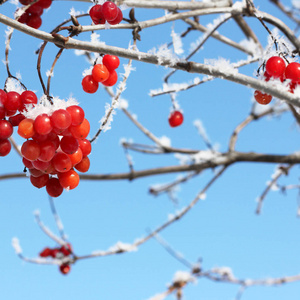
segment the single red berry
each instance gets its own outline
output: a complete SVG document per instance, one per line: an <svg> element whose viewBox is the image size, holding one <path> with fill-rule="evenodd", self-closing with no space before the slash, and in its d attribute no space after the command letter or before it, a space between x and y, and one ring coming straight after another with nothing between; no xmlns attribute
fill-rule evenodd
<svg viewBox="0 0 300 300"><path fill-rule="evenodd" d="M46 185L46 190L49 195L49 196L54 197L58 197L62 194L63 190L63 188L60 184L58 179L53 177L49 179Z"/></svg>
<svg viewBox="0 0 300 300"><path fill-rule="evenodd" d="M90 167L90 161L88 156L84 156L86 157L83 157L81 161L79 163L75 165L75 169L82 173L84 173L88 171Z"/></svg>
<svg viewBox="0 0 300 300"><path fill-rule="evenodd" d="M25 118L26 119L21 120L18 126L18 131L17 131L20 136L26 139L33 137L35 134L34 124L34 120Z"/></svg>
<svg viewBox="0 0 300 300"><path fill-rule="evenodd" d="M92 70L92 76L94 80L98 82L102 82L108 79L109 75L109 72L106 66L102 64L95 64Z"/></svg>
<svg viewBox="0 0 300 300"><path fill-rule="evenodd" d="M90 9L89 14L92 20L95 25L101 24L105 24L105 20L106 21L102 13L102 5L98 4L96 5L95 5Z"/></svg>
<svg viewBox="0 0 300 300"><path fill-rule="evenodd" d="M59 173L58 175L59 181L62 187L66 189L71 190L77 187L79 183L80 179L78 173L72 169L68 171L63 173Z"/></svg>
<svg viewBox="0 0 300 300"><path fill-rule="evenodd" d="M11 123L9 121L5 120L0 120L0 140L2 139L6 139L10 137L12 135L13 131L13 127Z"/></svg>
<svg viewBox="0 0 300 300"><path fill-rule="evenodd" d="M61 273L65 275L69 273L71 268L69 264L63 263L65 264L61 264L59 268Z"/></svg>
<svg viewBox="0 0 300 300"><path fill-rule="evenodd" d="M5 108L10 111L14 111L19 110L22 106L22 101L19 93L12 91L7 93L7 99L4 104Z"/></svg>
<svg viewBox="0 0 300 300"><path fill-rule="evenodd" d="M79 142L79 146L82 151L83 156L86 156L90 154L92 149L92 147L90 141L86 139L79 139L78 142Z"/></svg>
<svg viewBox="0 0 300 300"><path fill-rule="evenodd" d="M58 250L66 256L70 255L71 253L72 255L72 248L70 244L69 243L67 244L62 246L62 247Z"/></svg>
<svg viewBox="0 0 300 300"><path fill-rule="evenodd" d="M23 24L27 23L27 22L29 18L29 14L26 10L18 19L18 23L19 22Z"/></svg>
<svg viewBox="0 0 300 300"><path fill-rule="evenodd" d="M46 185L49 180L49 175L47 174L42 175L37 177L32 176L31 174L30 179L30 180L33 186L39 189L45 186L46 186Z"/></svg>
<svg viewBox="0 0 300 300"><path fill-rule="evenodd" d="M93 79L92 75L86 75L82 80L82 86L84 91L88 93L94 93L98 90L98 86L99 86L98 82Z"/></svg>
<svg viewBox="0 0 300 300"><path fill-rule="evenodd" d="M67 154L63 152L60 152L56 153L52 160L53 165L56 171L61 173L69 171L72 167L72 163L71 160Z"/></svg>
<svg viewBox="0 0 300 300"><path fill-rule="evenodd" d="M255 99L259 104L266 105L270 103L272 99L272 95L271 95L264 93L260 92L262 91L256 90L255 89L254 96Z"/></svg>
<svg viewBox="0 0 300 300"><path fill-rule="evenodd" d="M173 111L170 115L168 120L171 127L176 127L182 124L183 122L183 114L179 111L175 111L177 110Z"/></svg>
<svg viewBox="0 0 300 300"><path fill-rule="evenodd" d="M102 62L106 67L109 70L114 70L118 68L120 63L120 61L118 57L114 55L111 55L107 54L103 56L103 58Z"/></svg>
<svg viewBox="0 0 300 300"><path fill-rule="evenodd" d="M120 8L118 8L118 12L117 17L113 20L107 22L111 25L116 25L120 23L123 19L123 14Z"/></svg>
<svg viewBox="0 0 300 300"><path fill-rule="evenodd" d="M285 70L286 67L285 62L281 57L277 56L273 56L269 58L266 63L266 72L272 77L277 78L281 77L284 74Z"/></svg>
<svg viewBox="0 0 300 300"><path fill-rule="evenodd" d="M79 125L77 126L71 126L70 125L69 130L73 136L74 137L77 139L84 139L88 136L90 129L90 125L88 120L87 119L83 119L85 120Z"/></svg>
<svg viewBox="0 0 300 300"><path fill-rule="evenodd" d="M42 257L46 257L51 256L52 250L53 249L51 249L47 247L48 248L44 248L42 252L39 253L39 256Z"/></svg>
<svg viewBox="0 0 300 300"><path fill-rule="evenodd" d="M111 21L115 19L117 16L118 12L118 8L115 3L111 2L112 1L108 1L104 3L103 2L102 9L102 13L104 17L107 21Z"/></svg>
<svg viewBox="0 0 300 300"><path fill-rule="evenodd" d="M19 113L19 114L9 117L9 121L12 125L14 127L19 125L21 121L25 119L25 116L23 114Z"/></svg>
<svg viewBox="0 0 300 300"><path fill-rule="evenodd" d="M60 144L60 146L62 151L68 154L72 154L76 152L78 150L79 146L78 140L75 137L71 136L65 136L61 139Z"/></svg>
<svg viewBox="0 0 300 300"><path fill-rule="evenodd" d="M51 6L52 2L52 0L39 0L37 3L44 9L49 8Z"/></svg>
<svg viewBox="0 0 300 300"><path fill-rule="evenodd" d="M85 115L84 111L81 107L76 105L73 105L66 108L66 110L70 113L72 122L71 121L71 125L75 126L79 125L83 122Z"/></svg>
<svg viewBox="0 0 300 300"><path fill-rule="evenodd" d="M27 12L31 15L35 15L40 16L43 14L43 9L38 2L37 2L33 4L25 11Z"/></svg>
<svg viewBox="0 0 300 300"><path fill-rule="evenodd" d="M34 168L31 161L27 160L24 156L22 159L22 161L25 167L29 169L33 169Z"/></svg>
<svg viewBox="0 0 300 300"><path fill-rule="evenodd" d="M70 113L66 110L64 109L61 109L54 111L50 118L51 118L51 122L54 129L55 128L62 131L66 129L70 126L72 121Z"/></svg>
<svg viewBox="0 0 300 300"><path fill-rule="evenodd" d="M292 82L296 83L300 83L300 64L296 62L291 62L293 63L288 64L285 70L285 75L286 79L290 79Z"/></svg>
<svg viewBox="0 0 300 300"><path fill-rule="evenodd" d="M34 128L37 133L43 135L49 134L52 131L53 127L52 126L50 117L46 114L39 114L34 121Z"/></svg>
<svg viewBox="0 0 300 300"><path fill-rule="evenodd" d="M39 158L40 152L40 148L39 144L32 140L28 140L24 142L21 148L21 152L23 157L24 157L30 161L34 161Z"/></svg>
<svg viewBox="0 0 300 300"><path fill-rule="evenodd" d="M78 149L75 153L71 154L68 154L68 155L71 160L73 168L76 164L80 163L83 157L82 151L79 147Z"/></svg>
<svg viewBox="0 0 300 300"><path fill-rule="evenodd" d="M118 76L116 71L114 70L110 70L109 76L107 80L106 80L101 83L105 86L111 86L115 85L118 79Z"/></svg>
<svg viewBox="0 0 300 300"><path fill-rule="evenodd" d="M3 139L5 140L0 140L0 156L5 156L9 154L11 150L11 144L9 140L7 139Z"/></svg>
<svg viewBox="0 0 300 300"><path fill-rule="evenodd" d="M30 14L26 24L31 27L37 29L42 25L42 20L40 16L35 14Z"/></svg>
<svg viewBox="0 0 300 300"><path fill-rule="evenodd" d="M31 108L34 107L35 103L36 105L38 101L38 99L36 95L33 91L29 91L27 90L22 93L20 97L21 97L22 105L20 111L27 110L26 107L26 106Z"/></svg>
<svg viewBox="0 0 300 300"><path fill-rule="evenodd" d="M40 147L40 154L38 158L41 161L47 162L51 161L55 154L56 149L55 146L54 142L50 141L51 140L46 140L46 141L39 143Z"/></svg>

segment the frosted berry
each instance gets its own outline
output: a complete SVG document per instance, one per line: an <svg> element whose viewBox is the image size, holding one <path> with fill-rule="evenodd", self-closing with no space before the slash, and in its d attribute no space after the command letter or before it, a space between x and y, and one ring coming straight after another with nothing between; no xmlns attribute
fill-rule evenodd
<svg viewBox="0 0 300 300"><path fill-rule="evenodd" d="M255 99L259 104L266 105L270 103L272 99L272 95L271 95L264 93L260 92L262 91L256 90L255 89L254 96Z"/></svg>

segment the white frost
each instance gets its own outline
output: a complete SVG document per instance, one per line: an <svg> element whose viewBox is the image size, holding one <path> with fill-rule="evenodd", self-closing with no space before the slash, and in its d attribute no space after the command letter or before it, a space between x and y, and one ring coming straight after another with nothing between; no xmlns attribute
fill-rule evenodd
<svg viewBox="0 0 300 300"><path fill-rule="evenodd" d="M179 35L175 32L173 28L172 27L171 35L173 43L173 46L175 54L180 55L184 53L184 51L182 47L183 46L182 41L180 35Z"/></svg>
<svg viewBox="0 0 300 300"><path fill-rule="evenodd" d="M195 279L190 272L184 271L177 271L174 275L173 279L173 283L178 283L185 282L183 283L191 282L195 282Z"/></svg>
<svg viewBox="0 0 300 300"><path fill-rule="evenodd" d="M22 253L22 249L20 245L19 240L18 238L14 237L12 240L12 245L16 253L16 254L20 254Z"/></svg>
<svg viewBox="0 0 300 300"><path fill-rule="evenodd" d="M159 138L159 141L161 145L167 147L171 147L171 142L170 138L169 138L166 136L161 136L163 137Z"/></svg>

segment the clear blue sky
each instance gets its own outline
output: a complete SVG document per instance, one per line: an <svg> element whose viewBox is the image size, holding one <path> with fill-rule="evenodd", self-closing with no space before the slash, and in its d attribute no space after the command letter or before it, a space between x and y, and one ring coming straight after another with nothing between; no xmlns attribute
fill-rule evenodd
<svg viewBox="0 0 300 300"><path fill-rule="evenodd" d="M225 266L231 267L236 277L254 279L287 276L299 273L299 219L296 215L297 209L297 190L289 191L286 196L276 192L269 192L264 205L262 215L255 215L256 199L263 191L276 165L241 163L229 168L207 193L206 200L202 201L180 221L163 231L162 236L176 249L193 263L202 257L204 269ZM35 258L45 246L54 247L55 243L41 232L34 220L33 212L38 209L45 224L56 232L45 189L39 190L32 187L28 179L0 180L0 218L1 222L0 239L0 298L12 300L38 300L69 299L144 300L164 290L176 271L188 269L172 257L154 240L147 242L135 252L109 257L97 258L80 261L73 266L69 276L62 276L55 266L43 266L23 262L15 254L11 244L12 237L19 237L24 255ZM85 255L97 250L105 250L118 242L131 243L167 220L168 215L187 205L212 176L211 170L181 186L177 194L179 201L176 205L166 196L153 197L148 192L150 185L173 181L179 174L158 176L131 181L97 182L81 181L79 187L72 191L63 193L55 202L76 255ZM135 71L131 73L123 96L129 103L129 110L138 116L138 120L158 137L166 136L170 138L173 146L186 148L207 149L192 123L197 119L201 120L213 144L219 144L220 151L227 151L228 140L235 126L243 120L251 109L253 90L232 83L216 80L179 94L177 99L184 113L185 121L181 127L169 128L167 120L171 105L169 95L152 98L148 95L150 90L162 88L162 78L169 71L165 68L134 62ZM51 89L53 95L65 98L73 95L84 109L91 124L91 133L96 132L105 110L105 103L111 100L101 88L94 96L84 93L81 88L82 72L89 66L85 58L76 56L72 49L63 53L56 66ZM254 123L243 131L237 144L237 150L284 154L299 150L299 131L290 113L277 118L262 120ZM118 110L110 130L102 134L93 145L90 173L105 173L128 172L128 167L124 153L119 143L121 138L133 139L137 143L152 144L128 119L122 112ZM14 32L9 59L12 74L20 72L25 85L40 97L42 93L36 70L36 51L41 42L22 33ZM197 284L191 284L184 291L185 299L229 300L234 298L238 288L230 284L216 283L201 278ZM253 287L246 291L242 299L298 300L300 282L277 287ZM145 52L171 40L170 34L173 27L178 34L185 29L183 22L165 24L159 29L146 29L141 32L142 41L137 43L139 50ZM77 10L86 11L91 4L59 0L42 16L43 22L41 30L49 31L67 17L72 6ZM235 62L246 56L211 39L194 59L198 62L203 62L205 58L225 57ZM137 170L159 166L176 165L179 161L172 155L159 156L131 153ZM131 32L107 30L100 32L101 39L108 45L127 47L131 37ZM0 174L21 172L23 168L20 158L13 150L7 157L1 158ZM218 30L238 42L245 38L234 22L230 22ZM58 48L51 45L46 48L42 66L43 75L49 69ZM263 43L267 43L267 33L257 20L247 19ZM291 24L276 8L265 1L259 1L260 8L283 19L285 23ZM163 15L164 11L154 12L136 9L136 19L143 20ZM295 167L287 178L282 178L281 184L299 183L299 168ZM184 82L192 79L196 76L178 72L171 82ZM192 41L199 37L199 32L192 32L184 41L186 55ZM4 26L0 24L0 58L4 59ZM1 13L11 16L15 8L11 3L1 5ZM240 70L251 77L258 65L254 64ZM0 67L1 88L6 78L6 71L3 63ZM213 20L208 17L200 17L203 25ZM127 61L121 58L120 72ZM89 34L82 34L79 39L89 39ZM86 17L81 22L86 25L91 23Z"/></svg>

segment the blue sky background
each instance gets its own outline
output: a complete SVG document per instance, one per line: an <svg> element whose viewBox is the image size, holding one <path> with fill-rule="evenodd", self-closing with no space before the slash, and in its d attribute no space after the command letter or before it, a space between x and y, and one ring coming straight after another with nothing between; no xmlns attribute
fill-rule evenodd
<svg viewBox="0 0 300 300"><path fill-rule="evenodd" d="M256 199L263 191L275 168L274 164L240 163L230 167L208 192L206 200L198 203L195 208L179 221L162 232L162 236L177 250L193 263L202 257L204 269L225 266L230 267L237 278L263 278L289 276L299 273L300 259L299 219L297 215L297 190L288 191L286 196L276 192L270 192L266 198L261 216L255 215ZM24 255L35 258L45 246L54 247L55 243L41 232L34 220L33 212L39 208L44 223L54 231L56 230L45 189L39 190L32 187L28 179L0 180L0 252L1 256L0 289L0 299L48 300L59 299L118 300L122 299L143 300L165 290L177 270L189 270L173 258L154 240L148 241L135 252L108 257L89 259L77 262L67 276L62 276L55 266L45 266L25 263L16 256L11 245L12 237L19 237ZM146 235L148 228L154 228L166 221L168 215L187 205L205 185L212 176L212 172L208 170L188 183L183 184L177 194L179 202L176 206L166 195L154 197L147 192L152 184L169 182L177 178L178 174L155 176L132 181L98 182L81 181L75 190L63 193L55 202L76 255L85 255L97 250L105 250L118 242L132 243L135 239ZM192 123L197 119L201 120L213 144L220 144L220 151L227 151L229 137L234 129L247 115L251 109L253 90L219 79L178 94L178 101L185 115L184 125L170 129L167 120L171 106L170 96L150 97L148 91L162 87L162 78L169 72L165 68L133 62L136 71L131 73L123 96L129 103L129 111L137 115L140 122L157 136L168 136L175 147L206 149L204 143ZM96 132L105 110L105 103L111 101L105 91L100 89L93 96L83 92L81 86L82 71L90 66L84 57L77 57L72 49L64 52L55 69L51 87L53 95L65 98L73 95L84 109L91 124L91 135ZM299 151L299 130L289 112L277 118L261 120L250 125L241 134L237 144L237 150L284 154ZM133 139L137 143L152 144L128 119L121 111L117 111L112 124L112 129L102 134L93 145L90 173L105 173L128 172L128 166L120 142L121 138ZM25 85L40 97L42 93L36 70L36 57L34 53L41 42L22 33L14 32L9 59L12 73L20 72ZM238 290L237 286L200 279L183 290L185 299L232 300ZM300 283L292 283L277 287L251 287L243 295L243 300L298 299ZM139 50L145 52L171 40L170 34L173 26L176 33L181 33L186 27L182 21L162 25L159 30L152 27L141 32L142 41L137 43ZM92 5L88 3L64 1L56 1L44 15L41 30L49 31L67 17L72 5L76 10L85 11ZM243 59L245 55L214 40L210 39L194 60L201 63L206 58L225 57L233 62ZM131 153L137 170L159 166L176 165L179 161L172 155L150 155ZM105 30L100 32L101 39L107 44L126 48L131 38L130 31ZM13 150L7 157L1 158L0 174L21 172L23 168L20 158ZM245 38L234 22L230 21L218 30L238 42ZM49 69L58 48L50 44L46 49L42 65L43 75ZM262 10L274 14L295 28L269 1L254 1ZM267 42L267 33L257 20L246 19L265 46ZM136 17L139 21L160 16L165 12L136 9ZM299 167L295 166L288 176L280 180L281 184L299 183ZM177 72L171 82L185 82L193 79L196 75ZM194 31L184 41L186 55L192 41L198 38L201 33ZM15 8L11 3L1 5L1 13L11 16ZM0 50L4 59L4 26L0 24ZM252 76L258 65L254 64L239 71ZM0 67L1 88L6 80L6 71L3 63ZM212 17L200 17L201 23L205 25L212 21ZM89 40L89 34L82 34L77 38ZM120 73L127 60L121 58ZM90 20L86 18L80 22L85 25L90 24ZM16 140L21 143L21 139L16 136ZM283 3L289 6L290 0Z"/></svg>

